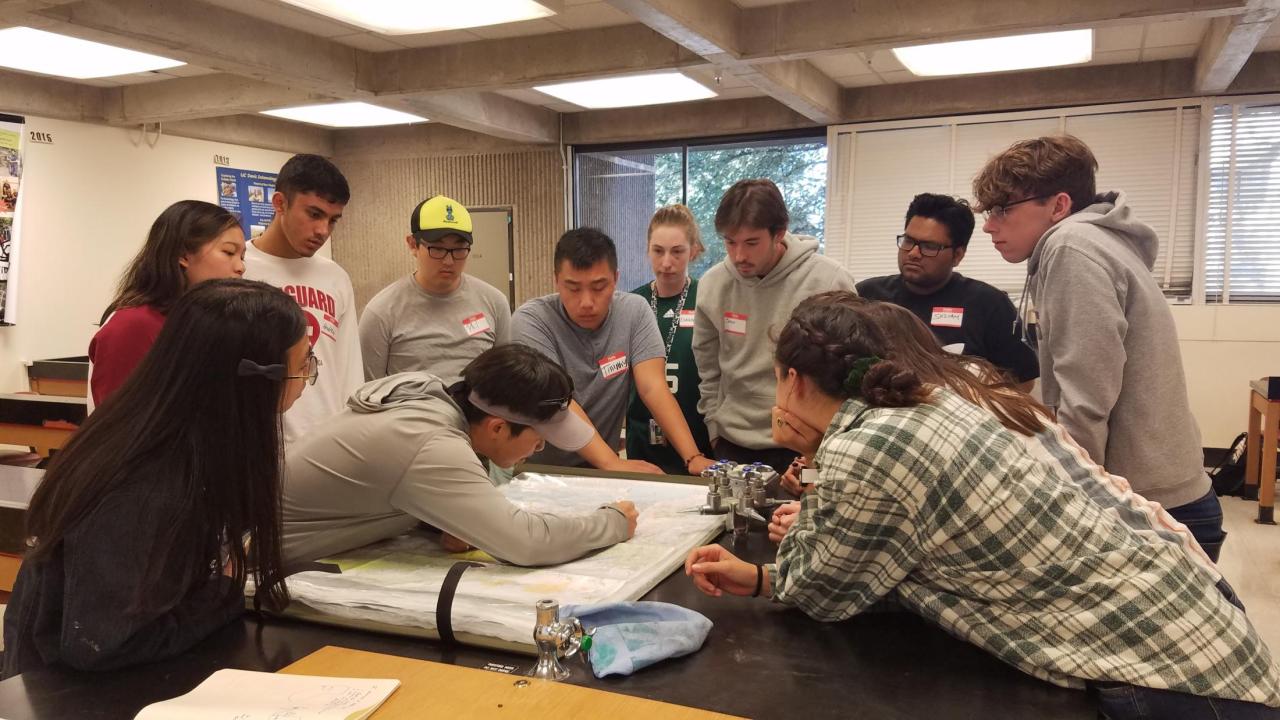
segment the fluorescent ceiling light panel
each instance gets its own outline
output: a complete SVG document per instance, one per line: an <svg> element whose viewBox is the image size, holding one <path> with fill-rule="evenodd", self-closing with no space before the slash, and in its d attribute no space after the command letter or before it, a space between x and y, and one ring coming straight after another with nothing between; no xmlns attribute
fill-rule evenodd
<svg viewBox="0 0 1280 720"><path fill-rule="evenodd" d="M941 76L999 72L1085 63L1091 60L1093 47L1093 31L1089 29L1022 35L924 45L893 49L893 53L904 66L917 76Z"/></svg>
<svg viewBox="0 0 1280 720"><path fill-rule="evenodd" d="M361 102L344 102L275 109L261 112L266 115L324 126L339 128L380 126L426 122L427 118L395 110L380 107Z"/></svg>
<svg viewBox="0 0 1280 720"><path fill-rule="evenodd" d="M186 63L167 58L26 27L13 27L0 30L0 66L36 73L76 79L90 79L145 72L176 67Z"/></svg>
<svg viewBox="0 0 1280 720"><path fill-rule="evenodd" d="M535 90L581 107L591 109L641 106L706 99L717 95L714 91L679 72L666 72L652 74L579 81L540 86L534 86Z"/></svg>
<svg viewBox="0 0 1280 720"><path fill-rule="evenodd" d="M438 0L284 0L290 4L336 20L387 35L417 34L475 27L543 18L555 15L563 6L563 0L462 0L458 2L445 2Z"/></svg>

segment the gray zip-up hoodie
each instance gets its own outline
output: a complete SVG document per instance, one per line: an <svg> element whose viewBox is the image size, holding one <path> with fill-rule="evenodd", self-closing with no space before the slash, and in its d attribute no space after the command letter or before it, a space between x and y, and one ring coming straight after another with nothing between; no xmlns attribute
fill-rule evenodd
<svg viewBox="0 0 1280 720"><path fill-rule="evenodd" d="M1204 469L1200 433L1190 408L1175 324L1165 297L1151 275L1159 244L1152 228L1132 218L1123 193L1107 193L1086 208L1065 218L1042 236L1028 262L1028 290L1038 315L1038 350L1044 403L1058 412L1058 420L1093 459L1112 474L1126 477L1136 492L1171 509L1197 500L1211 489Z"/></svg>
<svg viewBox="0 0 1280 720"><path fill-rule="evenodd" d="M288 448L284 487L283 518L284 522L283 551L286 562L307 561L329 556L403 533L422 520L504 561L525 566L561 563L626 539L627 521L619 511L603 508L585 515L565 516L528 512L512 504L490 481L469 440L469 424L439 378L428 373L410 372L390 376L364 384L349 398L348 409L315 427Z"/></svg>
<svg viewBox="0 0 1280 720"><path fill-rule="evenodd" d="M774 344L769 332L781 330L798 304L809 296L831 290L854 290L854 277L836 261L818 254L819 243L814 237L786 234L786 251L775 267L763 278L742 276L728 258L707 271L700 281L694 331L693 349L700 376L698 411L704 415L711 440L722 438L751 450L776 447L771 434L771 408L775 403Z"/></svg>

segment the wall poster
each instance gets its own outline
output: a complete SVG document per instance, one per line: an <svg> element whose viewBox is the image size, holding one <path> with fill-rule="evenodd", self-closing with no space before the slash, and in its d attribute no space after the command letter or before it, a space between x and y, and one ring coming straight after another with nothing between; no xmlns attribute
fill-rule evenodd
<svg viewBox="0 0 1280 720"><path fill-rule="evenodd" d="M13 325L15 318L15 292L17 249L20 229L21 191L21 180L23 172L23 144L25 136L25 122L23 117L0 113L0 324Z"/></svg>
<svg viewBox="0 0 1280 720"><path fill-rule="evenodd" d="M216 174L219 205L240 217L246 241L251 240L264 232L274 215L274 211L271 201L278 173L221 167L215 167Z"/></svg>

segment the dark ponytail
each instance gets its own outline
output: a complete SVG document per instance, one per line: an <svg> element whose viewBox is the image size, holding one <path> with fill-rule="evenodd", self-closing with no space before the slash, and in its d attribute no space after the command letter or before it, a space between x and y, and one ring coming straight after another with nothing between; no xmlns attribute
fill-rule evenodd
<svg viewBox="0 0 1280 720"><path fill-rule="evenodd" d="M864 303L840 302L852 293L834 291L813 296L800 303L779 335L775 358L783 369L793 369L812 380L824 394L837 398L858 397L875 407L904 407L926 402L929 393L918 376L905 366L886 359L888 344L878 326L867 314Z"/></svg>

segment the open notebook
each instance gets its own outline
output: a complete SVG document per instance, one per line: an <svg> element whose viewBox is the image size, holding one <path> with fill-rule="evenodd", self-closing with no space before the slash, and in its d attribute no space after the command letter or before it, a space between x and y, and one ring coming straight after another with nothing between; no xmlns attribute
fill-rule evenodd
<svg viewBox="0 0 1280 720"><path fill-rule="evenodd" d="M173 699L147 706L136 716L135 720L362 720L373 713L400 685L399 680L341 678L280 674L225 669L216 672L189 693Z"/></svg>

